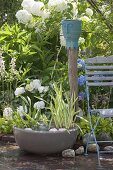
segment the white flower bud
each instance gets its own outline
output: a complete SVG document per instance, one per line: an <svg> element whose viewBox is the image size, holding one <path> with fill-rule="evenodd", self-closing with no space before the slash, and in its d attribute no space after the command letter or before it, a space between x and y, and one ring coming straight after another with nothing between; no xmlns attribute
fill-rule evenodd
<svg viewBox="0 0 113 170"><path fill-rule="evenodd" d="M34 108L37 110L44 109L45 107L45 103L42 101L38 101L40 102L37 102L34 104Z"/></svg>
<svg viewBox="0 0 113 170"><path fill-rule="evenodd" d="M27 91L32 92L34 89L34 87L32 83L28 84L27 84L25 88Z"/></svg>
<svg viewBox="0 0 113 170"><path fill-rule="evenodd" d="M18 89L17 87L14 93L15 93L15 96L18 96L24 93L25 93L25 91L24 87L19 87Z"/></svg>
<svg viewBox="0 0 113 170"><path fill-rule="evenodd" d="M89 8L87 8L86 11L86 15L90 16L90 18L93 14L93 10Z"/></svg>
<svg viewBox="0 0 113 170"><path fill-rule="evenodd" d="M80 19L83 21L88 22L92 21L90 19L90 18L86 16L82 16Z"/></svg>
<svg viewBox="0 0 113 170"><path fill-rule="evenodd" d="M29 84L33 86L35 90L38 90L40 88L41 84L40 80L39 79L35 79Z"/></svg>
<svg viewBox="0 0 113 170"><path fill-rule="evenodd" d="M22 118L23 114L23 113L27 113L27 106L25 105L26 106L21 106L17 107L17 111L20 115Z"/></svg>

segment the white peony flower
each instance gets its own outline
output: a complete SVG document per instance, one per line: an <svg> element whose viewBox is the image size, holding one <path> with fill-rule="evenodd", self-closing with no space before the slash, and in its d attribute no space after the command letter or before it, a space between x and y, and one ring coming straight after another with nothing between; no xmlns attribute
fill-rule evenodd
<svg viewBox="0 0 113 170"><path fill-rule="evenodd" d="M17 87L14 93L15 93L15 96L18 96L24 93L25 93L25 91L24 87L19 87L18 89Z"/></svg>
<svg viewBox="0 0 113 170"><path fill-rule="evenodd" d="M21 5L22 7L30 13L31 13L32 6L34 5L35 1L33 0L23 0L22 4Z"/></svg>
<svg viewBox="0 0 113 170"><path fill-rule="evenodd" d="M17 18L19 23L21 23L26 24L32 20L32 15L26 10L19 10L16 14L16 18Z"/></svg>
<svg viewBox="0 0 113 170"><path fill-rule="evenodd" d="M49 87L47 86L40 86L38 89L39 93L47 92Z"/></svg>
<svg viewBox="0 0 113 170"><path fill-rule="evenodd" d="M29 83L31 84L27 84L25 88L26 90L32 92L34 89L33 83Z"/></svg>
<svg viewBox="0 0 113 170"><path fill-rule="evenodd" d="M33 86L34 89L37 90L40 88L41 84L40 80L38 79L33 80L30 84L32 86Z"/></svg>
<svg viewBox="0 0 113 170"><path fill-rule="evenodd" d="M36 80L31 81L29 85L28 83L25 88L26 90L32 92L33 90L37 90L40 92L38 93L47 92L49 87L47 86L41 86L41 83L39 79L34 79Z"/></svg>
<svg viewBox="0 0 113 170"><path fill-rule="evenodd" d="M67 9L68 8L67 3L67 1L65 0L49 0L48 5L49 8L52 8L53 7L56 11L61 12Z"/></svg>
<svg viewBox="0 0 113 170"><path fill-rule="evenodd" d="M47 92L49 90L49 86L44 86L44 92Z"/></svg>
<svg viewBox="0 0 113 170"><path fill-rule="evenodd" d="M93 10L89 8L87 8L86 11L86 15L90 16L90 18L93 14Z"/></svg>
<svg viewBox="0 0 113 170"><path fill-rule="evenodd" d="M23 114L23 113L27 113L27 109L26 104L25 106L21 106L17 107L17 111L20 115L22 118Z"/></svg>
<svg viewBox="0 0 113 170"><path fill-rule="evenodd" d="M42 16L43 11L42 8L44 7L44 3L39 1L37 2L35 2L32 7L31 12L32 14L38 16Z"/></svg>
<svg viewBox="0 0 113 170"><path fill-rule="evenodd" d="M3 117L8 117L6 118L12 119L12 116L13 112L12 108L8 107L6 107L3 111Z"/></svg>
<svg viewBox="0 0 113 170"><path fill-rule="evenodd" d="M40 102L36 102L34 105L34 108L38 110L45 108L45 103L42 101L38 101Z"/></svg>
<svg viewBox="0 0 113 170"><path fill-rule="evenodd" d="M38 89L39 93L43 93L44 91L44 86L40 86Z"/></svg>
<svg viewBox="0 0 113 170"><path fill-rule="evenodd" d="M81 37L79 39L79 43L82 44L85 42L85 39Z"/></svg>

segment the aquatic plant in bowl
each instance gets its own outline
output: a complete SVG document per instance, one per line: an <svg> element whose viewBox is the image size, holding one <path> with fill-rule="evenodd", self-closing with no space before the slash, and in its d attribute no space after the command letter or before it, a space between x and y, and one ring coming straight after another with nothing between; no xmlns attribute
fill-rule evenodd
<svg viewBox="0 0 113 170"><path fill-rule="evenodd" d="M36 121L35 116L33 117L29 116L29 113L24 115L26 115L26 120L22 120L27 123L29 121L27 128L22 128L14 127L14 131L15 139L17 143L20 147L21 149L29 152L41 154L46 153L46 154L57 153L69 148L72 148L76 141L76 140L78 133L78 127L76 126L75 119L76 119L75 104L76 101L72 102L68 96L69 95L63 95L62 89L61 85L60 87L54 85L54 93L55 94L51 95L51 100L49 105L46 109L51 112L50 113L50 119L47 119L46 115L45 117L40 114L40 110L38 110L34 113L39 116L37 116L37 120ZM46 125L49 128L45 129L40 129L40 124ZM37 127L37 129L35 128L34 127Z"/></svg>

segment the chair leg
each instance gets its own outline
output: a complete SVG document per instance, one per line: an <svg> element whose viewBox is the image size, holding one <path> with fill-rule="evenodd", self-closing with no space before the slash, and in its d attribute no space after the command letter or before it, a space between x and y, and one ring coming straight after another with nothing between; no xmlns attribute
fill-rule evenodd
<svg viewBox="0 0 113 170"><path fill-rule="evenodd" d="M95 144L96 144L97 155L98 163L99 167L101 167L100 157L99 148L96 138L94 131L95 130L92 130L88 137L86 145L85 154L83 155L87 156L88 155L87 150L88 152L88 146L90 141L91 133L93 135Z"/></svg>
<svg viewBox="0 0 113 170"><path fill-rule="evenodd" d="M99 147L97 142L96 137L93 129L92 131L93 135L96 146L97 153L98 165L101 166L100 157Z"/></svg>
<svg viewBox="0 0 113 170"><path fill-rule="evenodd" d="M83 155L87 156L88 155L87 151L88 151L89 140L90 142L89 138L90 140L91 132L88 136L86 146L85 150L85 154Z"/></svg>

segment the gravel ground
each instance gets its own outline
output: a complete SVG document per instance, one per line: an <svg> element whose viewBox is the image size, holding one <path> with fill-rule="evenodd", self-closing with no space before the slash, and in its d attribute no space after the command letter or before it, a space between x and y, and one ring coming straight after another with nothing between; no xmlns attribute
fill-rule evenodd
<svg viewBox="0 0 113 170"><path fill-rule="evenodd" d="M96 170L100 169L105 170L113 170L113 154L105 155L105 156L101 158L102 168L98 167L97 163L97 159L96 154L92 154L90 153L86 158L84 155L80 156L76 156L75 158L62 158L62 156L60 155L49 155L51 156L43 155L37 155L24 152L20 150L18 146L14 143L7 143L1 142L0 145L0 170Z"/></svg>

